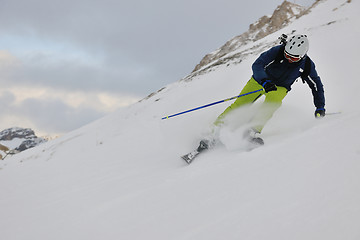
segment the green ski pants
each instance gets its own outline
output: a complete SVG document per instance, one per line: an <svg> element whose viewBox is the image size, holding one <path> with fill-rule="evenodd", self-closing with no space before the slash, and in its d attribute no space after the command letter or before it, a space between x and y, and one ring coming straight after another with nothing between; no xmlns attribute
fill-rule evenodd
<svg viewBox="0 0 360 240"><path fill-rule="evenodd" d="M287 89L283 87L277 86L277 90L266 93L263 91L256 93L237 98L237 100L232 104L218 117L214 123L215 126L221 126L224 122L224 118L231 112L236 109L245 105L253 103L263 95L265 95L265 99L261 106L255 114L251 122L253 124L252 128L256 131L260 133L268 120L272 117L274 113L281 105L284 98L287 94ZM240 94L243 94L260 89L262 86L258 83L252 77L247 83L242 90Z"/></svg>

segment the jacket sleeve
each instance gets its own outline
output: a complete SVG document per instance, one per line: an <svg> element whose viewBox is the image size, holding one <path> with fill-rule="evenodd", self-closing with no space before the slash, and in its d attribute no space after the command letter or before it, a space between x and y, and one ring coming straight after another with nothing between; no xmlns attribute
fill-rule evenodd
<svg viewBox="0 0 360 240"><path fill-rule="evenodd" d="M272 48L267 51L262 53L255 61L252 66L253 76L253 77L259 84L264 79L268 79L269 77L266 72L265 70L268 65L274 61L277 55L277 54L281 47L281 45L280 45Z"/></svg>
<svg viewBox="0 0 360 240"><path fill-rule="evenodd" d="M325 103L324 88L320 78L316 71L314 62L312 60L311 62L311 66L309 75L305 80L309 86L311 88L314 101L314 105L315 105L317 109L322 109L325 107Z"/></svg>

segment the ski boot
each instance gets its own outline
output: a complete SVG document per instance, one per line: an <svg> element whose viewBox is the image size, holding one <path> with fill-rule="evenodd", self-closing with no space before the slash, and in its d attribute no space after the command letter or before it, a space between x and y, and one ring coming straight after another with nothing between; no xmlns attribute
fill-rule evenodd
<svg viewBox="0 0 360 240"><path fill-rule="evenodd" d="M244 133L243 138L244 139L249 142L249 149L251 150L257 147L264 145L264 140L261 138L256 136L256 134L260 134L261 133L252 128L249 128L251 129L247 129Z"/></svg>

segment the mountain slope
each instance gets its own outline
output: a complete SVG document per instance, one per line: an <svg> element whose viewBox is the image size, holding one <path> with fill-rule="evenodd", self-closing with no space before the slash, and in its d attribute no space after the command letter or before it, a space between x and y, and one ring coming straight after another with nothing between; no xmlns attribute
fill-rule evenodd
<svg viewBox="0 0 360 240"><path fill-rule="evenodd" d="M2 162L0 173L0 212L1 240L48 239L254 239L359 239L360 233L358 226L360 219L360 147L358 143L360 112L355 106L359 101L356 94L360 84L357 80L357 68L360 51L356 46L359 38L359 1L326 0L321 2L306 15L296 20L285 28L258 41L234 50L230 55L245 51L249 52L241 58L212 68L204 74L195 75L170 85L139 103L92 123L65 136L9 158ZM232 96L236 95L251 75L251 64L256 58L259 52L273 45L282 32L289 33L295 31L308 34L310 41L310 55L317 65L317 69L325 86L328 112L343 112L317 121L313 116L314 108L309 88L298 81L286 98L282 107L265 128L263 134L266 145L251 152L243 151L240 139L241 129L237 130L238 120L235 115L232 125L222 131L221 138L224 144L202 155L188 167L178 156L192 149L218 114L222 112L229 102L167 120L159 120L164 116ZM242 117L248 115L251 110L246 109L238 113Z"/></svg>

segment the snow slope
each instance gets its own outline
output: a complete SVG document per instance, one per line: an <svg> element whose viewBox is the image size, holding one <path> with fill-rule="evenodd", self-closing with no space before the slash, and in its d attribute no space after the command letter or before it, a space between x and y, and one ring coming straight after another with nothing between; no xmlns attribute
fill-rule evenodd
<svg viewBox="0 0 360 240"><path fill-rule="evenodd" d="M263 135L266 145L250 152L243 151L240 140L241 128L235 119L220 134L224 144L202 155L192 164L188 166L178 156L194 148L217 115L222 112L229 103L225 103L167 120L159 120L164 116L218 100L237 95L251 75L251 63L256 59L257 54L250 55L239 64L221 65L206 74L196 76L190 81L180 81L172 84L148 99L108 116L58 139L8 158L0 163L0 238L4 240L57 239L91 240L104 239L256 239L315 239L360 239L360 145L358 140L360 115L357 92L360 86L357 73L360 53L358 42L360 36L358 11L360 3L356 1L327 0L321 2L307 15L297 20L281 31L262 39L259 43L271 45L281 33L296 30L309 36L310 42L309 54L315 62L325 87L328 112L343 112L317 121L313 116L314 109L310 89L299 81L264 130ZM237 114L245 117L251 110L247 109Z"/></svg>

